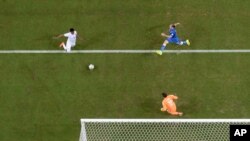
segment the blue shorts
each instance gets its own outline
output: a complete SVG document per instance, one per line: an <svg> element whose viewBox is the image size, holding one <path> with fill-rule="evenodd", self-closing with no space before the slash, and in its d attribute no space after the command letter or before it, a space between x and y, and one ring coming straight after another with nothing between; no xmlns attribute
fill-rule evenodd
<svg viewBox="0 0 250 141"><path fill-rule="evenodd" d="M170 43L174 43L179 44L180 42L179 38L167 38L166 40Z"/></svg>

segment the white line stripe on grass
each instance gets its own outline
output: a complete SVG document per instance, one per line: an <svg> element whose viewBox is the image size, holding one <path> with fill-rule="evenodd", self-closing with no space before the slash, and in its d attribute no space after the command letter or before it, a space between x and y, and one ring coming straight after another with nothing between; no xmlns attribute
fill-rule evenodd
<svg viewBox="0 0 250 141"><path fill-rule="evenodd" d="M235 49L229 50L222 49L220 50L164 50L164 53L250 53L250 49L241 49L233 50ZM91 53L108 53L112 54L117 53L154 53L158 50L73 50L69 53L86 53L84 54ZM51 54L66 53L65 51L61 50L0 50L0 54Z"/></svg>

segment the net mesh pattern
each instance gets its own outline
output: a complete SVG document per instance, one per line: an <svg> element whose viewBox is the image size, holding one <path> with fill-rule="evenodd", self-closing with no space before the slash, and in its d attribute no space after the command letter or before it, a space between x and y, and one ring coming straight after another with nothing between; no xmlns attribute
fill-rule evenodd
<svg viewBox="0 0 250 141"><path fill-rule="evenodd" d="M134 123L128 122L129 123L123 122L119 123L119 122L87 122L85 125L86 133L86 137L80 136L80 141L167 141L225 141L229 141L229 134L230 130L229 129L230 125L239 124L246 125L244 124L250 125L246 122L238 123L220 123L215 122L211 123L195 122L183 122L179 123L175 122L171 123L172 122L132 122Z"/></svg>

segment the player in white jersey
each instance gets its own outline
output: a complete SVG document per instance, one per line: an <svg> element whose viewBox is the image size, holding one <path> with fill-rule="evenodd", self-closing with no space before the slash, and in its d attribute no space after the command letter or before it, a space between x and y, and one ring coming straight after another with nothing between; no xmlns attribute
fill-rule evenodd
<svg viewBox="0 0 250 141"><path fill-rule="evenodd" d="M63 34L60 35L55 38L66 37L68 38L66 44L66 46L64 42L62 42L59 46L59 47L63 47L66 52L70 52L72 47L74 47L76 44L77 32L73 29L75 28L70 28L70 32Z"/></svg>

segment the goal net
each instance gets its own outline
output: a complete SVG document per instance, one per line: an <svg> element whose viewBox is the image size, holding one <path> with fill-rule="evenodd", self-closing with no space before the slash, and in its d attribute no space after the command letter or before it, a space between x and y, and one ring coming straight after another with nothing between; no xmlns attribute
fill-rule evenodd
<svg viewBox="0 0 250 141"><path fill-rule="evenodd" d="M250 119L81 119L81 126L80 141L167 141L204 141L228 141L230 134L230 125L250 125Z"/></svg>

